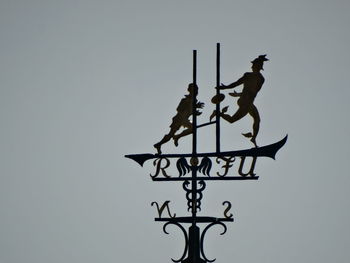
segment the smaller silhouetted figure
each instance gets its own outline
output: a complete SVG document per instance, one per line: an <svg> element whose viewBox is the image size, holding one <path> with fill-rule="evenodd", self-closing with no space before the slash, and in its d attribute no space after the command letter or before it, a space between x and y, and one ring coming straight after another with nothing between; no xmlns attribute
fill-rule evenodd
<svg viewBox="0 0 350 263"><path fill-rule="evenodd" d="M254 100L257 94L260 90L264 82L264 78L260 71L263 70L263 63L268 60L265 55L261 55L252 61L252 72L248 72L244 74L241 78L231 84L226 86L222 84L218 89L231 89L243 84L243 88L241 93L234 92L229 94L234 97L239 97L237 103L239 107L237 111L231 116L225 113L228 107L223 108L219 115L228 122L233 123L239 120L248 114L252 116L254 121L253 124L253 133L250 132L243 134L246 137L251 138L251 141L257 148L256 139L259 130L260 122L260 118L258 110L254 104Z"/></svg>
<svg viewBox="0 0 350 263"><path fill-rule="evenodd" d="M177 108L177 114L172 118L172 122L170 126L170 132L164 136L162 140L155 144L154 145L158 153L161 154L161 145L167 142L173 138L175 146L178 146L178 140L182 137L188 135L192 133L193 129L192 123L190 122L189 118L192 114L193 109L192 108L193 100L193 96L197 96L198 92L198 87L192 83L187 87L189 94L184 97L180 102ZM200 109L204 107L204 103L196 101L196 109ZM175 134L183 125L186 129L179 134ZM199 115L202 113L196 110L196 114Z"/></svg>

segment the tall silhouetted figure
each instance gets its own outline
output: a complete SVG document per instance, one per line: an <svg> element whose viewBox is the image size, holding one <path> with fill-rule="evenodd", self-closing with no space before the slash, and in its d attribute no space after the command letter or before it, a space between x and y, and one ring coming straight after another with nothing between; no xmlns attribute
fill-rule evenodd
<svg viewBox="0 0 350 263"><path fill-rule="evenodd" d="M197 96L198 92L198 87L192 83L187 87L189 94L184 97L180 102L177 108L177 114L172 118L172 122L170 126L170 132L164 136L162 140L154 145L158 153L161 154L161 145L167 142L173 138L175 146L178 146L178 140L182 137L188 135L192 133L193 129L192 123L190 122L189 118L192 114L193 108L192 109L193 100L193 96ZM204 103L196 101L196 109L204 108ZM187 128L179 134L175 134L181 127ZM197 116L202 113L196 110Z"/></svg>
<svg viewBox="0 0 350 263"><path fill-rule="evenodd" d="M239 97L237 103L239 107L237 111L231 116L225 113L228 107L223 108L221 113L219 113L222 118L231 123L233 123L239 120L248 114L252 116L254 121L253 124L253 133L249 132L249 133L242 134L247 138L251 138L251 142L257 147L256 140L257 135L259 131L260 122L260 118L258 110L254 104L254 100L257 94L260 90L264 82L264 78L260 71L263 70L263 63L268 60L265 55L261 55L252 61L252 72L248 72L244 74L241 78L231 84L226 86L222 84L218 89L231 89L243 84L242 92L238 93L235 91L229 94L234 97Z"/></svg>

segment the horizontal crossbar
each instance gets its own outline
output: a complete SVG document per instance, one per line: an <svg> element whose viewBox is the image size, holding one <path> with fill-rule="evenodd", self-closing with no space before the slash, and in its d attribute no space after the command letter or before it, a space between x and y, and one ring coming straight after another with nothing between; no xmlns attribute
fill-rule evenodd
<svg viewBox="0 0 350 263"><path fill-rule="evenodd" d="M223 177L197 177L194 179L190 177L180 177L162 178L152 178L153 181L190 181L194 180L199 181L207 181L211 180L215 181L226 180L258 180L259 176L253 176L255 177L250 176L245 177L241 176L227 176Z"/></svg>
<svg viewBox="0 0 350 263"><path fill-rule="evenodd" d="M155 218L155 221L164 221L168 222L185 223L193 223L194 221L197 223L203 223L220 222L224 222L224 221L228 222L232 222L234 221L233 218L223 218L209 217L201 216L199 217L184 217L166 218Z"/></svg>

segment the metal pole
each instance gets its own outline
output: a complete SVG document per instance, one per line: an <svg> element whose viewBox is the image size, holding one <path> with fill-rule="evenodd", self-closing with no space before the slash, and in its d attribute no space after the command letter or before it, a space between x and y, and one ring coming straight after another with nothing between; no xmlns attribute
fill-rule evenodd
<svg viewBox="0 0 350 263"><path fill-rule="evenodd" d="M200 248L199 229L197 225L196 227L197 220L196 216L197 212L197 167L198 163L197 152L197 118L196 114L197 110L196 106L198 90L197 89L197 52L195 49L193 52L193 83L196 91L193 96L192 110L193 122L192 121L193 132L192 159L191 157L192 175L192 224L189 230L189 242L188 259L182 263L199 263L203 262L200 258Z"/></svg>
<svg viewBox="0 0 350 263"><path fill-rule="evenodd" d="M220 151L220 114L219 116L220 110L220 103L219 103L217 104L216 105L216 152L219 153ZM220 43L217 43L216 65L216 87L220 87ZM220 90L217 88L216 91L216 95L219 96L220 94Z"/></svg>
<svg viewBox="0 0 350 263"><path fill-rule="evenodd" d="M197 172L196 167L197 153L197 118L196 114L197 110L196 107L197 97L198 90L196 90L197 86L197 51L193 49L193 82L194 88L197 92L194 92L193 96L192 107L192 126L193 132L192 153L191 164L193 168L192 171L192 208L193 226L195 226L196 211L197 195L197 184L196 180Z"/></svg>
<svg viewBox="0 0 350 263"><path fill-rule="evenodd" d="M196 105L198 89L197 92L194 92L192 100L192 122L193 134L192 149L192 153L195 155L197 152L197 126ZM196 90L197 86L197 51L195 50L193 50L193 80L194 90Z"/></svg>

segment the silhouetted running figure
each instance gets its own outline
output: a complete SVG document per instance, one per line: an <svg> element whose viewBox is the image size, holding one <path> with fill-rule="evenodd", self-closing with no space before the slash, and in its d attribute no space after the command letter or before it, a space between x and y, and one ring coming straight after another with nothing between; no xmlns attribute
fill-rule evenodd
<svg viewBox="0 0 350 263"><path fill-rule="evenodd" d="M260 122L260 118L258 110L254 104L254 100L257 94L260 90L264 82L264 78L260 71L263 70L263 65L264 61L268 61L265 55L261 55L252 61L252 72L248 72L244 74L241 78L231 84L226 86L222 84L219 88L221 90L234 88L242 84L243 84L243 88L241 93L234 92L229 94L234 97L239 97L237 103L239 107L237 111L231 116L225 113L227 110L228 106L223 108L219 115L228 122L233 123L239 120L248 114L252 116L254 121L253 124L253 133L249 132L250 133L241 134L248 138L251 138L251 142L257 147L256 140L257 135L259 131ZM215 116L215 110L210 118Z"/></svg>
<svg viewBox="0 0 350 263"><path fill-rule="evenodd" d="M172 118L172 122L170 126L170 132L164 136L162 140L155 144L154 145L159 155L161 152L161 145L167 142L173 138L175 146L178 146L178 140L182 137L191 134L193 130L192 131L193 126L189 119L192 114L193 95L195 97L198 93L198 87L191 83L188 87L189 94L184 97L180 102L177 108L177 114ZM204 103L196 101L196 108L199 109L203 108ZM182 126L186 128L184 131L179 134L175 134ZM196 114L199 115L202 113L196 110Z"/></svg>

